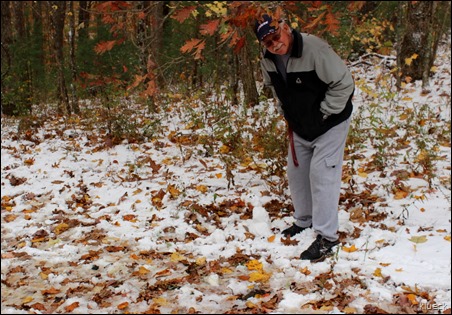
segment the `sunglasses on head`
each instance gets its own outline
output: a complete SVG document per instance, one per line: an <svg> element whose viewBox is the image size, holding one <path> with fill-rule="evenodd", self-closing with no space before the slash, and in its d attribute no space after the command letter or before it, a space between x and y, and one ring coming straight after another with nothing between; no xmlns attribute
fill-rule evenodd
<svg viewBox="0 0 452 315"><path fill-rule="evenodd" d="M281 37L281 27L277 27L279 28L272 34L274 35L268 35L266 39L262 41L262 44L266 47L271 47L273 44L273 42L279 41Z"/></svg>

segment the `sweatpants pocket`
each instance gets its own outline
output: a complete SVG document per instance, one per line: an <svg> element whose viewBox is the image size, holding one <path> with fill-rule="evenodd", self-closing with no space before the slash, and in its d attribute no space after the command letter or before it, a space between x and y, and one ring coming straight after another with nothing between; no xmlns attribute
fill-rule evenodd
<svg viewBox="0 0 452 315"><path fill-rule="evenodd" d="M335 154L331 156L325 158L325 162L327 167L335 168L336 167L341 163L341 154Z"/></svg>

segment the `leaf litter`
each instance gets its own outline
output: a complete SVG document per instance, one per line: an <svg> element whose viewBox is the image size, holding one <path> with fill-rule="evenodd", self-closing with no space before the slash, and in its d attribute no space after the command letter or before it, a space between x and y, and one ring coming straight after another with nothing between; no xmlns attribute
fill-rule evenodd
<svg viewBox="0 0 452 315"><path fill-rule="evenodd" d="M343 184L339 209L341 245L336 247L333 257L316 264L299 260L299 255L316 237L310 229L292 238L281 238L280 231L292 223L290 197L281 177L275 179L263 172L271 162L256 156L233 168L225 162L224 156L232 152L233 146L209 143L213 150L200 142L210 131L192 123L188 131L179 128L188 122L180 104L175 104L161 117L162 131L161 136L144 143L124 142L114 145L81 126L78 120L68 123L57 117L20 136L17 132L17 120L2 116L2 238L2 313L14 314L69 313L116 313L139 314L177 313L191 314L308 313L450 313L451 289L450 135L445 137L441 130L450 130L450 65L441 61L450 60L450 44L448 50L440 51L429 94L422 90L419 82L407 83L397 101L375 97L381 92L375 86L372 94L366 92L367 86L358 87L355 97L354 127L344 161ZM266 115L278 115L260 103L247 114L252 131L257 123L251 111L265 111ZM371 70L362 65L353 67L354 77L365 77ZM271 184L279 181L284 188L277 190ZM429 110L419 111L426 103ZM427 142L427 150L420 136Z"/></svg>

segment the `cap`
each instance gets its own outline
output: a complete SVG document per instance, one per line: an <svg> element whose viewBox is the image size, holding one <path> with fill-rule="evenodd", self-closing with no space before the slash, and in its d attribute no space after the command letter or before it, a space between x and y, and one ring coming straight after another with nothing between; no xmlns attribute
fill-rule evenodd
<svg viewBox="0 0 452 315"><path fill-rule="evenodd" d="M256 19L255 29L255 33L259 41L263 41L264 37L274 32L278 29L272 24L273 18L266 14L264 14L261 19L257 20Z"/></svg>

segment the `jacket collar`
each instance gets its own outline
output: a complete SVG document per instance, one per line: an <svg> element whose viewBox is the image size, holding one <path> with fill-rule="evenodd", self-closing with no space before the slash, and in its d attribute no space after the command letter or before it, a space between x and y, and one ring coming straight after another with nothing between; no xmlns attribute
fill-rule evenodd
<svg viewBox="0 0 452 315"><path fill-rule="evenodd" d="M303 39L301 33L295 30L292 30L293 40L294 40L292 46L291 57L299 58L302 56L303 46ZM276 59L275 58L275 54L272 53L265 49L264 56L264 58L268 58L272 60Z"/></svg>

